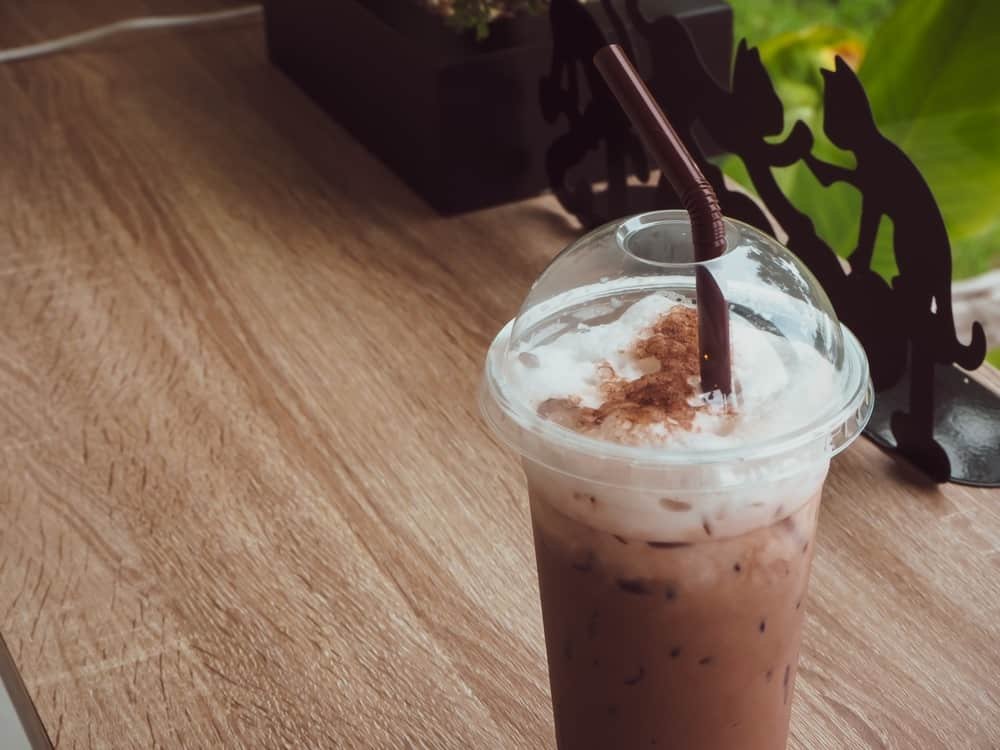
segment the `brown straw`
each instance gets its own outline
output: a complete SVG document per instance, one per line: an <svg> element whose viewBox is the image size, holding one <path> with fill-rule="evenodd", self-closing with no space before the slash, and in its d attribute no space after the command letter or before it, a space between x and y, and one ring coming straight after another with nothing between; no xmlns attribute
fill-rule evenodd
<svg viewBox="0 0 1000 750"><path fill-rule="evenodd" d="M714 190L654 99L624 52L617 44L602 47L596 54L593 61L648 149L657 161L664 175L679 196L690 218L695 260L701 262L718 257L725 251L726 245L723 218ZM699 341L701 385L704 393L720 390L725 395L731 394L732 382L728 309L720 288L707 268L700 266L696 270L696 300L699 317Z"/></svg>

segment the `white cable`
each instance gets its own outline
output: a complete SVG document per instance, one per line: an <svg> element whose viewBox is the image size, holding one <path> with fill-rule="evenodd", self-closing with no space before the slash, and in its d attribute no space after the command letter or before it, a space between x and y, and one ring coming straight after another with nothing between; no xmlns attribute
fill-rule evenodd
<svg viewBox="0 0 1000 750"><path fill-rule="evenodd" d="M214 23L259 15L262 11L262 5L253 5L233 9L199 14L147 17L123 20L111 24L39 43L0 51L0 63L8 62L46 55L87 44L119 33L150 29L181 27Z"/></svg>

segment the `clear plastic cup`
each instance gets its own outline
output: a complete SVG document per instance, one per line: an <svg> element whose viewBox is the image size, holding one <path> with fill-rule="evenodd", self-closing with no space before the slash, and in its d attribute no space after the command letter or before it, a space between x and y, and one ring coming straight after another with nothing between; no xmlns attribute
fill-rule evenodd
<svg viewBox="0 0 1000 750"><path fill-rule="evenodd" d="M505 326L489 349L481 392L482 412L498 436L521 453L529 490L557 740L560 750L665 747L681 750L781 750L786 744L806 593L821 492L831 458L856 438L870 417L873 396L867 361L860 344L838 321L823 290L801 262L771 238L740 222L726 221L728 250L721 257L699 264L693 261L687 215L679 210L645 214L594 230L561 253L533 286L517 317ZM611 321L648 294L666 294L693 301L697 267L708 268L725 295L733 322L773 334L798 380L786 399L779 393L768 413L745 415L742 437L717 447L621 444L578 433L542 417L512 384L529 348L573 331ZM795 372L795 347L808 347L825 360L823 388L810 384L819 371ZM736 369L733 405L739 411L741 373Z"/></svg>

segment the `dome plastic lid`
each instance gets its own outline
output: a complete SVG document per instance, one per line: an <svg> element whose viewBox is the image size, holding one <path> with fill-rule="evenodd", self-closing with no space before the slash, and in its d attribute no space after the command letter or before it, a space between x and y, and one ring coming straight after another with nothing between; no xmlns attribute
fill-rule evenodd
<svg viewBox="0 0 1000 750"><path fill-rule="evenodd" d="M716 259L694 262L689 219L685 211L658 211L607 224L580 238L557 256L533 285L517 316L498 334L488 353L480 403L488 422L503 440L528 457L539 458L545 444L554 441L578 454L625 460L634 465L705 464L764 458L812 445L827 459L849 445L865 426L872 412L873 394L867 359L859 342L839 321L824 290L802 262L772 238L744 223L726 219L726 251ZM775 336L790 378L803 383L823 372L825 386L814 399L809 388L797 389L798 396L773 399L773 408L788 412L788 419L774 420L759 414L770 426L749 439L726 445L634 445L617 443L574 432L542 417L518 385L518 367L523 366L523 354L570 332L614 321L639 300L654 294L694 302L696 274L708 270L725 297L734 331L746 326ZM739 362L734 363L734 405L737 413L741 407Z"/></svg>

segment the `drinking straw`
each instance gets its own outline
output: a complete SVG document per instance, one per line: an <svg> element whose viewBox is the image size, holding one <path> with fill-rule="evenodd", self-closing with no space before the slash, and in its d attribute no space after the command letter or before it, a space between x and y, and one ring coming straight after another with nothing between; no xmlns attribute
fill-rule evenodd
<svg viewBox="0 0 1000 750"><path fill-rule="evenodd" d="M704 393L719 391L725 396L732 392L732 379L728 307L721 291L705 262L720 256L726 250L725 229L716 193L619 45L611 44L600 49L594 57L594 63L668 181L677 193L689 215L696 268L696 300L699 322L699 345L701 386Z"/></svg>

